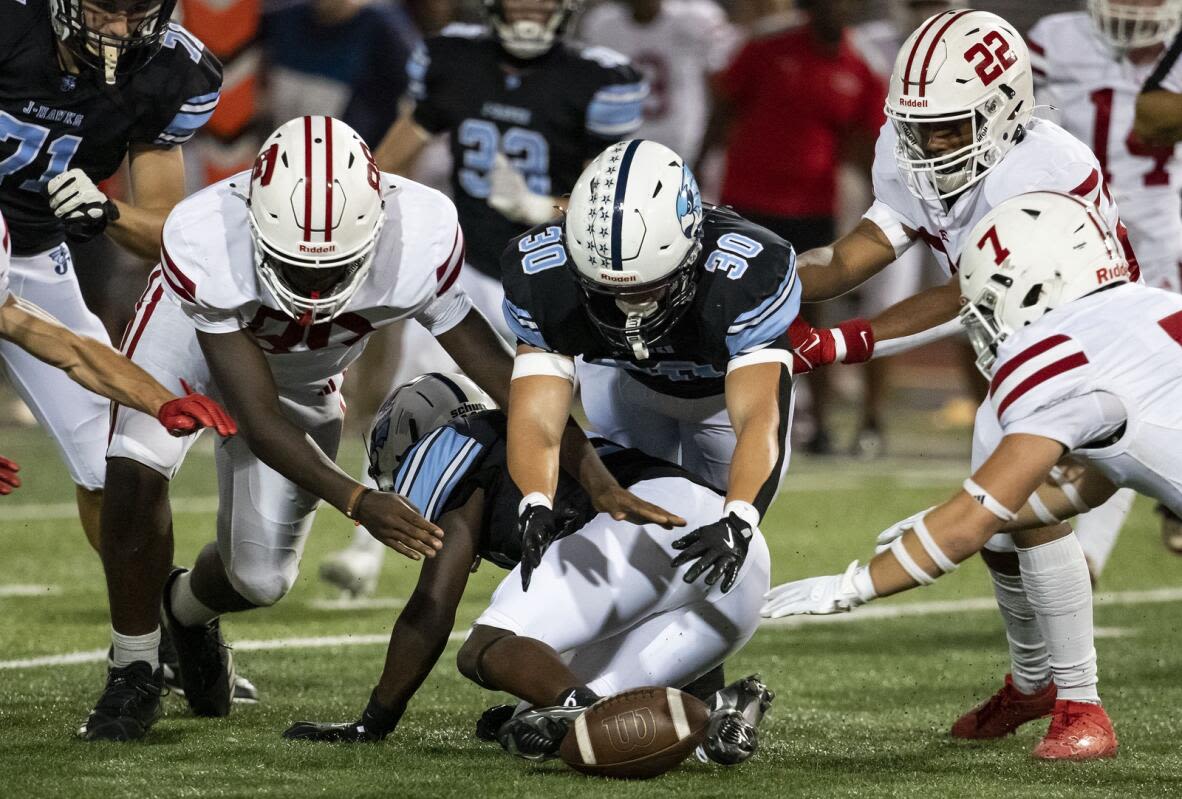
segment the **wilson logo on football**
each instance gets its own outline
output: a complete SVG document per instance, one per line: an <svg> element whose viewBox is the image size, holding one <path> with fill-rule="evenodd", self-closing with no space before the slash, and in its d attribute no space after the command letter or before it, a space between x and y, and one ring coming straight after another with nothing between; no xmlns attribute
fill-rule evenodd
<svg viewBox="0 0 1182 799"><path fill-rule="evenodd" d="M657 726L650 708L638 708L618 714L600 722L612 748L618 752L629 752L639 748L651 746L655 740L657 733Z"/></svg>

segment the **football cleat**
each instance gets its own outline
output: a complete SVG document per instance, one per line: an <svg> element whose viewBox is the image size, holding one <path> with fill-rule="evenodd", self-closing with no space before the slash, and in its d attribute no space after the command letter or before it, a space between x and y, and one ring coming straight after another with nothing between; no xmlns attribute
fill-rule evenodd
<svg viewBox="0 0 1182 799"><path fill-rule="evenodd" d="M953 725L950 732L952 737L964 739L996 739L1012 734L1023 724L1050 715L1055 706L1057 690L1053 682L1033 695L1022 694L1013 684L1012 675L1007 674L1003 686L998 692L960 717Z"/></svg>
<svg viewBox="0 0 1182 799"><path fill-rule="evenodd" d="M703 753L709 760L727 766L742 763L751 757L758 748L758 726L774 700L775 694L763 684L759 675L755 674L738 681L716 693L710 703L711 713L706 736L702 746Z"/></svg>
<svg viewBox="0 0 1182 799"><path fill-rule="evenodd" d="M319 575L322 580L339 589L346 595L352 598L360 598L370 596L376 591L382 563L380 558L370 553L351 548L347 548L330 554L320 564Z"/></svg>
<svg viewBox="0 0 1182 799"><path fill-rule="evenodd" d="M175 569L166 581L163 594L163 616L176 652L184 695L191 709L197 716L220 717L228 715L231 709L236 676L232 652L221 636L219 620L215 619L203 625L188 627L180 624L173 615L171 608L171 587L176 578L186 570Z"/></svg>
<svg viewBox="0 0 1182 799"><path fill-rule="evenodd" d="M571 725L586 710L587 706L555 706L522 712L508 720L498 729L497 740L508 753L528 760L541 761L556 757L561 744Z"/></svg>
<svg viewBox="0 0 1182 799"><path fill-rule="evenodd" d="M1161 533L1163 543L1168 550L1175 554L1182 555L1182 519L1165 506L1159 503L1154 509L1161 517Z"/></svg>
<svg viewBox="0 0 1182 799"><path fill-rule="evenodd" d="M1054 704L1051 724L1045 736L1031 753L1034 758L1045 760L1088 760L1115 757L1118 752L1118 742L1110 718L1100 704L1058 699Z"/></svg>
<svg viewBox="0 0 1182 799"><path fill-rule="evenodd" d="M492 706L486 710L477 721L475 731L475 737L479 740L487 742L497 742L497 732L503 724L511 718L517 706L513 704Z"/></svg>
<svg viewBox="0 0 1182 799"><path fill-rule="evenodd" d="M161 714L161 698L164 690L160 669L153 672L148 662L138 661L124 667L109 667L106 687L98 702L78 732L79 737L89 741L99 740L126 741L143 738Z"/></svg>

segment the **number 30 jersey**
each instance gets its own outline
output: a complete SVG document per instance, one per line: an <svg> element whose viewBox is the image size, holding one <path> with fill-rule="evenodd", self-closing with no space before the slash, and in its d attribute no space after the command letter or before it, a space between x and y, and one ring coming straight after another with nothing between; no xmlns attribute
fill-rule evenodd
<svg viewBox="0 0 1182 799"><path fill-rule="evenodd" d="M587 161L640 126L647 86L625 57L606 48L585 48L562 41L540 58L523 61L507 57L484 26L451 25L419 47L408 65L411 94L416 101L414 121L430 133L450 133L453 197L469 240L468 261L485 275L499 276L499 257L507 241L525 231L525 226L504 217L487 205L490 172L496 153L502 153L524 177L532 192L559 197L569 192Z"/></svg>
<svg viewBox="0 0 1182 799"><path fill-rule="evenodd" d="M1178 146L1148 146L1132 135L1137 96L1148 82L1155 88L1182 94L1182 62L1178 47L1169 47L1156 62L1138 65L1116 55L1096 31L1087 11L1052 14L1040 20L1028 34L1038 102L1053 106L1062 126L1093 149L1117 203L1148 285L1180 291L1179 271L1182 260L1182 162Z"/></svg>
<svg viewBox="0 0 1182 799"><path fill-rule="evenodd" d="M1003 435L1025 433L1058 441L1076 457L1090 461L1117 485L1132 488L1161 501L1182 515L1182 296L1137 284L1119 284L1060 306L1001 343L989 395Z"/></svg>
<svg viewBox="0 0 1182 799"><path fill-rule="evenodd" d="M113 86L107 86L97 70L85 69L73 76L61 69L47 0L0 0L0 206L11 227L13 253L19 257L47 250L64 240L60 223L49 208L46 187L49 180L69 168L80 168L97 183L110 177L118 168L132 143L169 148L185 143L209 118L218 102L222 76L220 64L201 42L180 26L172 23L164 35L161 50L141 69L119 77Z"/></svg>
<svg viewBox="0 0 1182 799"><path fill-rule="evenodd" d="M628 370L638 381L660 393L687 398L721 395L729 362L738 357L769 346L789 350L786 331L799 312L801 293L792 245L770 231L746 220L728 208L711 207L705 210L703 244L696 268L696 290L690 306L668 332L649 344L650 358L639 361L630 350L614 347L601 336L585 309L586 300L570 261L561 224L542 224L514 240L504 252L501 277L506 295L503 307L507 323L520 342L544 350Z"/></svg>

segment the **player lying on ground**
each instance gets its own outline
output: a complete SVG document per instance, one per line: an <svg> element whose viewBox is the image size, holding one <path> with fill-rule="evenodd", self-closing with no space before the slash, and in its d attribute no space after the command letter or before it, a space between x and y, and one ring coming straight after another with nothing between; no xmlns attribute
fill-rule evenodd
<svg viewBox="0 0 1182 799"><path fill-rule="evenodd" d="M4 218L0 215L0 340L10 341L41 361L63 371L75 382L94 393L155 418L172 436L186 436L211 426L220 436L233 436L237 431L234 422L218 404L202 394L192 393L180 398L176 397L150 375L103 342L76 334L40 309L11 293L9 289L9 237ZM0 456L0 495L7 495L20 486L17 464Z"/></svg>
<svg viewBox="0 0 1182 799"><path fill-rule="evenodd" d="M553 705L575 696L567 708L518 717L544 728L540 734L523 721L501 727L501 741L514 751L540 756L555 752L568 719L600 695L645 685L683 685L709 670L748 640L758 621L758 595L768 583L768 549L757 532L732 593L680 581L679 570L669 567L669 535L657 524L638 525L595 512L590 496L565 472L559 478L554 507L561 538L542 559L527 600L515 571L507 576L459 657L461 670L481 683L511 692L536 705ZM287 738L347 742L382 740L395 729L408 703L444 651L473 563L485 558L503 568L516 568L526 547L514 523L521 497L506 472L505 415L470 380L432 373L397 389L381 410L370 435L371 470L380 487L403 494L445 531L445 546L424 565L417 585L394 627L382 676L359 720L341 725L298 721L284 733ZM629 487L640 495L694 509L693 519L719 512L722 498L677 466L596 439L602 458L585 457L583 482ZM770 692L745 679L713 702L719 717L706 750L722 762L737 762L752 754L755 740L752 727L771 699ZM559 660L553 646L574 655L570 666ZM742 723L734 714L745 709L755 715Z"/></svg>
<svg viewBox="0 0 1182 799"><path fill-rule="evenodd" d="M976 552L1000 531L1056 524L1061 533L1018 552L1026 580L1039 582L1060 609L1091 618L1091 595L1058 578L1053 568L1071 559L1078 546L1063 520L1104 502L1119 487L1135 488L1178 512L1182 504L1182 296L1132 283L1116 237L1091 206L1064 194L1032 193L1005 202L982 220L971 237L988 244L965 254L960 279L966 306L960 315L979 355L979 365L991 378L991 405L1001 441L954 498L894 526L879 538L886 548L865 567L853 562L844 574L788 583L769 592L764 616L847 611L877 597L928 584ZM1013 727L1053 711L1052 727L1034 756L1080 759L1115 755L1117 742L1104 710L1095 704L1057 699L1054 684L1032 697L1018 696L1006 681ZM1061 469L1066 455L1086 468Z"/></svg>

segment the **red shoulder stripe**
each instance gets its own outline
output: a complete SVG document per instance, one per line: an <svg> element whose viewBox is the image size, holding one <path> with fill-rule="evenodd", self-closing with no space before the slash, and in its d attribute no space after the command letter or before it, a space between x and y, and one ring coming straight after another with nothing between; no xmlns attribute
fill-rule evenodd
<svg viewBox="0 0 1182 799"><path fill-rule="evenodd" d="M449 290L458 278L464 262L465 246L461 230L458 225L451 253L436 269L436 277L438 285L435 296L441 296Z"/></svg>
<svg viewBox="0 0 1182 799"><path fill-rule="evenodd" d="M1094 191L1100 180L1100 173L1098 169L1093 168L1093 170L1085 180L1068 193L1081 197L1087 197Z"/></svg>
<svg viewBox="0 0 1182 799"><path fill-rule="evenodd" d="M1046 56L1045 48L1032 39L1027 38L1027 44L1030 51L1040 56Z"/></svg>
<svg viewBox="0 0 1182 799"><path fill-rule="evenodd" d="M195 295L196 291L195 283L182 272L168 254L166 249L162 246L161 251L162 259L161 263L163 275L171 288L183 299L191 303L196 303Z"/></svg>
<svg viewBox="0 0 1182 799"><path fill-rule="evenodd" d="M997 412L999 419L1008 407L1019 398L1039 385L1056 376L1089 363L1085 353L1078 352L1054 362L1034 373L1015 387L1005 398L998 407Z"/></svg>
<svg viewBox="0 0 1182 799"><path fill-rule="evenodd" d="M993 396L1007 378L1015 371L1030 360L1060 344L1070 340L1068 336L1061 334L1056 334L1033 345L1024 350L1016 356L1008 360L997 372L991 382L989 394Z"/></svg>

